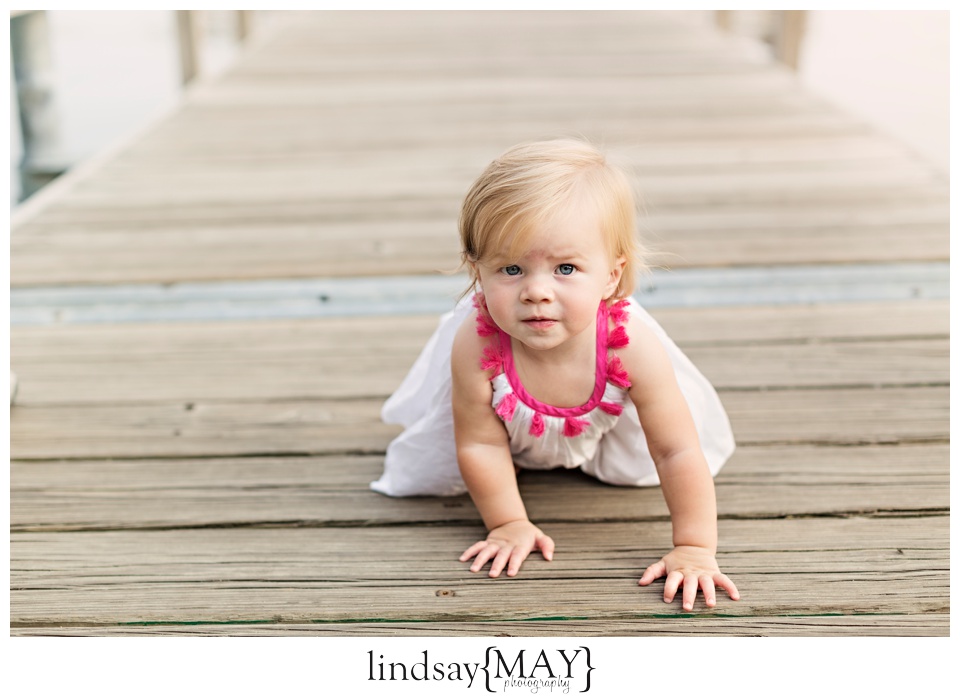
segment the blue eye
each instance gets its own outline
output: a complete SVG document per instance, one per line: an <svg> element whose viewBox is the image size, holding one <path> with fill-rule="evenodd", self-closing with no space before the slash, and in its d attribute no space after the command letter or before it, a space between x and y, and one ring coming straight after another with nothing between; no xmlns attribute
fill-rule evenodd
<svg viewBox="0 0 960 699"><path fill-rule="evenodd" d="M557 270L559 274L566 276L572 275L576 269L574 265L565 263L558 266Z"/></svg>
<svg viewBox="0 0 960 699"><path fill-rule="evenodd" d="M522 269L517 265L508 265L510 266L503 267L501 271L505 274L509 276L515 276L520 274Z"/></svg>

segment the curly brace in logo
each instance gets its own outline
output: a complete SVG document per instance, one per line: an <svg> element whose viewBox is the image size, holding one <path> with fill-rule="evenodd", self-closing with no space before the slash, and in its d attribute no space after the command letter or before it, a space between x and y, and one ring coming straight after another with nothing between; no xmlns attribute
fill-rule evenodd
<svg viewBox="0 0 960 699"><path fill-rule="evenodd" d="M485 664L480 669L486 673L486 688L488 692L507 691L514 689L525 689L535 694L542 690L569 693L573 691L584 693L589 691L591 682L591 673L595 669L590 662L590 650L585 645L572 650L558 649L551 651L544 649L534 658L527 655L525 650L520 650L509 664L502 651L495 646L491 646L486 649Z"/></svg>

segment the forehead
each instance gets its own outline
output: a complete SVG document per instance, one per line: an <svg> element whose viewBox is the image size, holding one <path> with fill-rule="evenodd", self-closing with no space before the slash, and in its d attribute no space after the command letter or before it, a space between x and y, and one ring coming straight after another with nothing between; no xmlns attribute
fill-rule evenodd
<svg viewBox="0 0 960 699"><path fill-rule="evenodd" d="M560 209L542 220L533 217L519 223L510 230L502 231L500 238L490 252L498 258L517 258L522 256L555 257L586 257L606 249L607 243L602 227L602 221L595 207L589 205Z"/></svg>

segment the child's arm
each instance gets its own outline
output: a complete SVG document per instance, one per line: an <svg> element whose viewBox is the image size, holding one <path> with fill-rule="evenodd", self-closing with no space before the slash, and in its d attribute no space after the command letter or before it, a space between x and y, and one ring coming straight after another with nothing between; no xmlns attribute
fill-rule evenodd
<svg viewBox="0 0 960 699"><path fill-rule="evenodd" d="M489 533L486 539L475 543L461 555L460 560L465 561L475 557L470 571L478 572L488 560L492 560L489 576L497 578L506 565L508 577L516 575L523 562L532 551L539 549L547 560L553 560L554 541L530 522L520 496L506 430L492 406L492 389L487 371L480 369L480 357L486 340L479 337L473 327L474 315L466 320L455 338L451 358L453 410L458 463L465 483Z"/></svg>
<svg viewBox="0 0 960 699"><path fill-rule="evenodd" d="M672 602L679 587L683 587L683 609L692 610L698 588L702 589L707 606L716 605L716 586L723 587L734 601L740 598L737 588L720 570L716 561L717 535L717 520L714 484L701 448L696 428L665 349L652 331L641 320L631 319L629 326L630 344L618 352L631 380L630 396L634 403L659 475L661 486L672 520L674 550L646 569L638 584L646 585L665 575L664 602Z"/></svg>

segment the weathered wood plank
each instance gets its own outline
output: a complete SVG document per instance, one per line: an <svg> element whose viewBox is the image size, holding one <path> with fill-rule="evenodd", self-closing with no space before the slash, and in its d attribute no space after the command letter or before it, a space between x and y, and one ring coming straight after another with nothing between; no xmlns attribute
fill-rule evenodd
<svg viewBox="0 0 960 699"><path fill-rule="evenodd" d="M396 224L374 224L372 234L357 225L307 230L287 224L249 228L249 220L200 228L196 224L156 231L156 237L137 239L128 231L88 233L65 231L33 237L16 236L10 248L17 260L12 279L13 286L91 283L170 283L187 280L200 281L410 274L433 274L459 268L459 249L453 228L455 216L451 212L438 226L431 220L413 223L418 232L407 234ZM770 230L764 233L737 231L727 234L715 230L648 233L649 263L673 269L748 264L765 265L839 263L886 263L940 261L949 259L948 227L945 223L869 229ZM138 220L152 217L149 210L133 214ZM251 212L252 219L270 216L264 211ZM434 236L428 232L434 227L442 230ZM183 208L172 216L183 217ZM214 267L209 259L222 260ZM59 260L70 259L69 268ZM840 237L842 244L830 243Z"/></svg>
<svg viewBox="0 0 960 699"><path fill-rule="evenodd" d="M696 345L740 345L754 343L827 342L857 339L890 340L923 337L949 337L949 300L936 301L876 302L701 308L674 308L652 309L652 314L677 344L688 351Z"/></svg>
<svg viewBox="0 0 960 699"><path fill-rule="evenodd" d="M948 223L927 226L881 227L865 229L829 228L794 230L774 228L766 236L749 231L723 232L712 230L647 235L648 243L655 249L650 258L654 264L674 268L746 265L882 263L941 261L949 259L949 236L945 235ZM843 243L835 244L838 239Z"/></svg>
<svg viewBox="0 0 960 699"><path fill-rule="evenodd" d="M383 624L343 623L283 624L273 623L245 624L186 624L182 625L146 624L90 626L28 626L11 628L10 636L47 636L70 637L101 636L240 636L263 637L283 636L438 637L504 636L535 637L566 636L621 637L655 635L680 637L741 636L774 637L802 636L907 637L950 636L950 614L928 614L755 617L738 616L731 618L701 616L695 619L678 615L677 619L650 618L623 620L584 621L576 619L551 622L531 621L387 623Z"/></svg>
<svg viewBox="0 0 960 699"><path fill-rule="evenodd" d="M386 351L408 352L411 363L439 322L437 316L412 315L242 321L226 320L215 323L186 322L105 324L78 326L19 326L11 329L11 358L16 362L44 362L116 360L115 350L135 360L192 356L249 356L280 351L330 353L349 345L349 353L383 356ZM871 302L701 308L656 308L650 312L681 347L765 344L788 344L857 340L896 340L949 337L949 300L919 300L902 302ZM389 348L382 343L385 335L390 337Z"/></svg>
<svg viewBox="0 0 960 699"><path fill-rule="evenodd" d="M236 196L253 202L269 193L283 192L289 198L370 196L384 199L421 196L426 188L435 196L455 201L463 195L484 164L442 169L433 163L419 161L418 165L410 164L406 179L394 168L371 165L357 167L341 166L334 171L320 170L314 161L294 160L286 164L277 163L268 168L258 167L256 163L227 162L219 165L194 162L162 165L145 172L134 166L105 168L96 179L70 198L74 204L85 204L99 200L108 205L119 198L129 204L149 207L156 198L174 198L187 204L216 195ZM846 186L851 184L902 185L940 181L925 164L903 157L882 160L824 162L800 167L792 163L774 165L732 164L727 166L645 169L637 174L639 186L645 198L674 190L681 184L690 188L692 194L701 189L715 190L720 182L733 189L756 188L800 188Z"/></svg>
<svg viewBox="0 0 960 699"><path fill-rule="evenodd" d="M479 138L455 150L469 155L492 145L491 137L515 129L538 129L543 133L568 130L570 123L591 123L590 130L609 129L614 146L628 145L632 119L643 128L668 129L673 141L714 141L713 124L732 129L745 141L760 142L768 133L735 128L737 122L758 123L768 118L771 124L797 129L786 136L817 142L844 136L856 144L878 139L878 134L863 123L803 90L794 81L762 72L766 69L749 68L746 72L706 75L635 76L631 77L550 75L537 76L459 76L439 73L412 79L406 76L368 78L329 80L318 72L294 81L282 76L265 81L230 78L194 89L175 118L162 123L128 152L164 158L195 142L199 146L193 157L219 152L226 138L251 139L251 150L265 145L290 143L291 137L304 138L307 145L329 144L329 151L346 150L359 130L376 124L393 133L409 133L419 141L425 132L422 118L429 115L441 130L442 138L427 144L425 154L448 141L449 130L458 124ZM908 155L907 149L873 148L870 152L885 159ZM257 128L264 123L287 128L287 134ZM389 119L370 108L390 104ZM386 151L386 155L410 143L396 140ZM321 120L332 129L321 132L309 127ZM425 162L418 153L410 153L412 166ZM348 172L359 160L351 157L344 162ZM333 132L345 133L344 143L332 138ZM213 141L204 144L198 137L210 133ZM705 132L692 130L693 123L704 124ZM173 150L163 155L159 149L166 144ZM287 165L302 163L303 158L293 158ZM851 151L839 150L841 162ZM632 92L617 94L628 86ZM235 119L222 120L231 113Z"/></svg>
<svg viewBox="0 0 960 699"><path fill-rule="evenodd" d="M298 401L213 402L112 405L90 404L80 411L74 406L42 406L16 405L11 416L11 455L13 459L122 458L359 453L382 453L399 428L381 423L378 415L383 400L348 399L335 401L306 399ZM949 440L949 390L946 386L878 389L827 389L726 392L721 394L740 444L789 443L859 444L944 441Z"/></svg>
<svg viewBox="0 0 960 699"><path fill-rule="evenodd" d="M388 396L399 384L437 322L433 316L233 322L206 325L193 323L17 327L11 331L11 358L20 378L19 406L175 401L182 402L263 399L276 400ZM903 303L896 305L854 304L782 307L657 310L656 315L718 389L901 386L947 383L949 376L948 301Z"/></svg>
<svg viewBox="0 0 960 699"><path fill-rule="evenodd" d="M414 172L447 172L457 177L473 175L491 158L491 145L464 142L456 150L431 142L413 151L399 143L380 149L336 152L337 144L318 148L315 127L317 106L261 105L229 110L236 117L223 124L226 107L186 103L175 121L166 122L103 165L102 173L133 170L138 160L148 159L162 169L179 168L191 163L201 166L250 165L253 158L270 168L289 167L304 160L319 166L331 166L338 163L353 170L364 168L384 173L402 171L404 164ZM618 151L620 160L640 171L651 173L730 167L793 166L799 170L829 163L882 162L902 157L908 152L903 145L869 132L765 139L755 134L727 140L707 140L693 133L687 140L676 138L666 142L633 142L614 132L607 144ZM683 108L722 113L743 104L755 112L776 112L789 105L804 107L809 99L791 92L777 95L713 97L707 99L686 93L656 98L662 112L678 112ZM250 124L241 134L252 141L241 150L225 151L222 139L193 149L171 135L179 129L191 140L189 125L213 131L217 119L228 129ZM539 101L510 100L496 106L501 118L522 117L532 119L547 116L556 109L574 110L582 107L580 102L560 102L554 95L544 94L549 110ZM452 118L477 119L475 106L465 103L439 103L433 108ZM650 101L610 103L606 109L620 116L635 116L650 108ZM284 133L265 133L256 127L266 121L284 129ZM293 152L286 146L303 139L304 150ZM402 112L415 110L415 105L396 104L393 108ZM323 109L345 109L347 105L330 105Z"/></svg>
<svg viewBox="0 0 960 699"><path fill-rule="evenodd" d="M348 400L332 402L310 400L270 402L161 404L136 406L94 405L79 411L73 406L47 408L16 405L12 418L11 455L15 458L74 458L82 455L95 458L162 456L182 457L250 454L361 453L382 453L390 439L400 432L397 428L380 423L378 414L383 400Z"/></svg>
<svg viewBox="0 0 960 699"><path fill-rule="evenodd" d="M119 352L83 361L38 361L25 358L15 361L22 388L19 406L138 403L164 401L182 402L240 400L340 399L361 396L386 398L400 383L412 363L410 347L360 348L353 354L353 341L322 354L315 349L232 352L217 356L186 353L179 357L168 356L158 347L155 356L132 359ZM949 341L932 339L877 342L853 342L783 346L692 347L687 354L718 389L776 389L806 387L840 388L919 385L947 385L949 378Z"/></svg>
<svg viewBox="0 0 960 699"><path fill-rule="evenodd" d="M423 225L455 237L454 223L458 212L459 201L431 197L426 192L415 198L377 201L371 208L369 198L285 201L282 206L235 201L225 208L214 202L181 207L176 210L132 208L115 201L98 208L68 206L66 201L58 200L58 206L45 210L43 216L26 220L14 229L13 240L19 240L19 230L67 229L82 223L94 228L123 228L151 232L161 228L170 234L182 226L226 223L242 231L254 224L266 234L283 234L285 228L294 224L322 237L334 230L357 227L357 234L364 235L363 223L375 221L388 231L402 231L414 225ZM782 201L753 205L728 206L723 202L710 203L691 200L672 208L646 209L643 230L682 230L693 227L699 230L717 229L729 232L744 228L771 230L794 230L798 227L832 226L847 229L852 234L861 226L885 226L884 217L890 216L889 225L903 225L947 222L949 201L938 194L930 192L924 196L864 203L851 202L813 206ZM845 245L841 238L831 242L831 247Z"/></svg>
<svg viewBox="0 0 960 699"><path fill-rule="evenodd" d="M327 526L479 522L479 516L467 497L394 499L371 492L367 485L382 474L383 458L343 456L145 461L11 462L10 525L14 532L276 525ZM946 512L949 508L949 444L842 448L801 446L741 447L716 479L719 517L765 519L789 516L849 516L864 513ZM669 516L659 488L612 488L576 472L523 472L518 479L529 515L540 523L570 521L658 521Z"/></svg>
<svg viewBox="0 0 960 699"><path fill-rule="evenodd" d="M800 345L788 348L767 345L739 347L692 347L686 353L719 390L738 389L774 389L808 387L822 387L839 388L928 384L948 385L949 379L949 342L945 340L888 340L884 342L855 342Z"/></svg>
<svg viewBox="0 0 960 699"><path fill-rule="evenodd" d="M864 135L872 132L863 122L812 98L796 100L804 92L793 76L763 64L743 65L729 71L651 75L568 75L568 66L541 64L541 75L517 74L502 76L491 73L461 75L440 68L424 75L390 75L384 72L352 78L345 72L331 79L320 73L306 73L293 79L288 76L264 80L229 75L214 85L203 86L190 94L191 115L201 115L219 107L232 106L245 110L274 105L281 111L308 108L348 111L390 103L402 108L420 105L423 112L430 115L436 107L441 117L453 106L465 104L496 108L508 104L508 114L517 115L516 124L526 115L555 114L572 108L578 97L583 99L579 113L597 117L601 126L604 122L603 103L612 102L613 121L628 111L650 116L658 114L657 107L649 101L663 99L661 112L686 108L688 127L700 114L696 107L715 104L727 105L735 96L749 101L765 99L774 107L792 99L802 106L795 118L784 115L784 123L806 125L807 136L823 136L835 129ZM473 111L472 121L486 132L511 128L511 123L483 125L479 117L487 111ZM401 127L412 126L421 130L423 125L402 120L406 112L400 111ZM734 110L733 115L751 121L749 109ZM377 121L389 129L391 122L382 116ZM741 135L763 135L763 128L759 132L741 131ZM367 120L377 120L377 114L367 111ZM438 57L435 48L425 59ZM816 126L827 127L819 134ZM633 92L622 92L628 85Z"/></svg>
<svg viewBox="0 0 960 699"><path fill-rule="evenodd" d="M170 206L198 206L216 199L235 197L250 206L309 200L320 203L355 198L373 201L423 197L425 190L440 203L458 203L477 174L454 181L439 173L435 181L387 179L379 189L376 181L368 183L361 178L330 179L310 176L310 171L276 174L265 180L262 171L235 172L232 177L202 178L197 183L183 182L180 176L162 174L155 178L138 177L119 180L112 187L109 178L98 179L96 185L79 189L64 200L77 209L116 207L120 201L125 209L160 209ZM754 205L771 202L859 202L881 200L897 195L947 194L948 186L921 166L882 169L868 164L845 172L835 172L836 168L824 168L821 172L797 173L791 170L743 174L725 172L637 178L645 205L654 210L693 202L699 204ZM203 187L199 184L208 179L218 179L217 187ZM500 139L501 143L526 139Z"/></svg>
<svg viewBox="0 0 960 699"><path fill-rule="evenodd" d="M402 240L388 233L371 240L356 238L343 249L320 237L305 241L298 232L273 231L268 238L255 231L241 229L235 236L229 226L217 230L214 241L201 238L189 246L187 233L175 232L168 238L141 244L122 234L108 235L95 246L72 234L14 244L18 263L12 280L14 287L60 284L174 283L185 281L212 281L423 274L455 271L460 263L455 241L450 233L435 237L419 235ZM796 236L775 232L763 239L736 234L727 239L715 234L675 234L668 243L658 235L650 242L660 249L649 256L653 265L672 268L731 266L742 263L765 265L838 263L884 263L946 261L949 244L940 227L934 230L913 228L879 231L874 237L868 230L845 235L846 243L840 248L816 253L828 233ZM220 256L228 237L241 247L250 241L243 251L229 252L221 265L211 266L208 261ZM71 267L64 267L57 259L72 259ZM252 215L263 218L263 211Z"/></svg>
<svg viewBox="0 0 960 699"><path fill-rule="evenodd" d="M724 392L722 397L739 443L798 443L851 444L892 443L903 441L942 441L949 438L949 389L945 388L904 388L865 390L830 389L760 392Z"/></svg>
<svg viewBox="0 0 960 699"><path fill-rule="evenodd" d="M476 528L396 528L351 530L350 537L331 529L207 530L170 532L119 532L13 535L11 545L11 625L96 624L127 622L199 622L268 620L276 622L418 620L447 621L516 620L575 616L593 619L635 619L677 611L662 602L661 584L642 589L635 583L640 572L669 543L669 524L634 525L577 523L552 527L559 546L554 562L531 559L517 578L498 580L468 573L456 556L477 535ZM824 519L721 523L721 561L744 596L739 602L721 601L719 611L740 616L843 614L945 613L949 604L948 517L901 519L894 528L885 519ZM699 603L696 612L712 615Z"/></svg>

